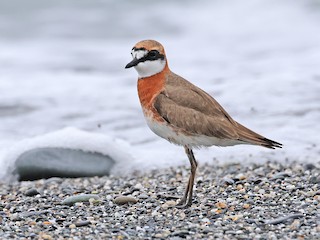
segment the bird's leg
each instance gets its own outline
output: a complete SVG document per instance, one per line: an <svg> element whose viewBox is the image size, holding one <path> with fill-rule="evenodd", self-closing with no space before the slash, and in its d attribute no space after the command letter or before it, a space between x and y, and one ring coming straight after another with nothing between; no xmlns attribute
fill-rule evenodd
<svg viewBox="0 0 320 240"><path fill-rule="evenodd" d="M177 207L184 207L186 203L190 187L191 175L190 175L187 186L185 190L184 196L182 197L177 205Z"/></svg>
<svg viewBox="0 0 320 240"><path fill-rule="evenodd" d="M194 180L196 172L197 167L197 163L194 156L192 149L185 147L185 151L187 155L191 165L191 172L186 190L184 195L180 201L177 206L178 208L182 208L186 207L191 206L192 202L193 190Z"/></svg>
<svg viewBox="0 0 320 240"><path fill-rule="evenodd" d="M193 189L194 185L194 181L196 173L197 165L198 165L193 153L192 149L188 149L188 153L187 153L191 166L191 174L190 178L191 178L190 182L190 186L188 200L187 205L190 206L192 205Z"/></svg>

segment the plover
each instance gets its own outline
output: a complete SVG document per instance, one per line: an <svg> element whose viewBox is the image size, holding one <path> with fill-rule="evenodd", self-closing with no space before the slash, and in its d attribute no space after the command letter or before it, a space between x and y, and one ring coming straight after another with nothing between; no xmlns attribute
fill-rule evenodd
<svg viewBox="0 0 320 240"><path fill-rule="evenodd" d="M191 166L191 172L185 192L183 196L177 205L179 207L186 207L192 205L192 200L194 180L197 167L197 162L193 153L193 148L216 146L231 146L239 144L246 144L257 145L272 149L281 148L282 144L264 137L245 127L231 118L231 117L216 100L207 93L183 78L172 72L169 68L164 48L159 42L152 40L145 40L137 43L132 49L131 53L133 60L124 67L129 68L134 67L138 73L138 94L146 121L151 130L156 134L172 143L183 146L190 162Z"/></svg>

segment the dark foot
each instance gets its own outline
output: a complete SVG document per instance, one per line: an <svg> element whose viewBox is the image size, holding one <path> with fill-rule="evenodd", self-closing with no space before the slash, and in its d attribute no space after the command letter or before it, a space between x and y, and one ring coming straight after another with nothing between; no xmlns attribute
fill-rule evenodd
<svg viewBox="0 0 320 240"><path fill-rule="evenodd" d="M185 194L179 201L177 205L185 205L187 201L187 194Z"/></svg>
<svg viewBox="0 0 320 240"><path fill-rule="evenodd" d="M177 205L174 207L181 209L187 208L191 206L192 204L192 200L186 201L186 199L184 198L182 199L181 199Z"/></svg>
<svg viewBox="0 0 320 240"><path fill-rule="evenodd" d="M179 209L183 209L191 207L192 204L188 202L189 203L181 204L182 205L178 204L175 206L175 207Z"/></svg>

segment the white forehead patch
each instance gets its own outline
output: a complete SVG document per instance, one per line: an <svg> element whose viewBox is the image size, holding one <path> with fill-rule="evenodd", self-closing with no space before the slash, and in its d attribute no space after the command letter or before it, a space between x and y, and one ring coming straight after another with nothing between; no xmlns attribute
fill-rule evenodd
<svg viewBox="0 0 320 240"><path fill-rule="evenodd" d="M143 50L134 50L134 48L131 52L133 58L140 59L146 56L148 52L149 51Z"/></svg>

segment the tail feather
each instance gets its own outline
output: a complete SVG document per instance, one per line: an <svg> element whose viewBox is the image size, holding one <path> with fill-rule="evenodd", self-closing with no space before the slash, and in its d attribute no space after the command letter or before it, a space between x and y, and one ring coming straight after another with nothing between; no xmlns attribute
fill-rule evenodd
<svg viewBox="0 0 320 240"><path fill-rule="evenodd" d="M262 146L273 149L278 148L282 148L282 144L275 141L271 140L267 138L266 138L259 139L264 142L260 145Z"/></svg>
<svg viewBox="0 0 320 240"><path fill-rule="evenodd" d="M282 144L280 143L267 138L259 134L258 134L251 130L238 123L238 133L240 138L239 140L246 142L251 144L258 145L268 148L273 149L278 148L282 148Z"/></svg>

